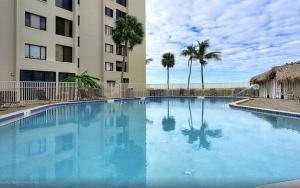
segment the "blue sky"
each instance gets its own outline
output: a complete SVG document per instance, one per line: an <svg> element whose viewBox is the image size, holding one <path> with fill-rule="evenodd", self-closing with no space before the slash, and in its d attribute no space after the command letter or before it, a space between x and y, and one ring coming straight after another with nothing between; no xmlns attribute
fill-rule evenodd
<svg viewBox="0 0 300 188"><path fill-rule="evenodd" d="M146 0L147 8L147 57L153 58L154 62L147 66L147 83L166 83L166 71L161 65L161 55L165 52L170 51L176 55L176 64L175 68L171 70L170 77L171 83L186 83L188 75L187 63L187 59L180 56L181 50L188 44L194 43L198 40L210 39L211 45L210 50L216 51L217 50L223 52L223 60L220 62L210 62L205 71L205 81L210 83L229 82L243 82L248 81L253 76L267 70L271 67L289 62L300 60L300 18L299 14L300 0L190 0ZM192 77L192 83L200 83L200 67L198 62L194 62Z"/></svg>

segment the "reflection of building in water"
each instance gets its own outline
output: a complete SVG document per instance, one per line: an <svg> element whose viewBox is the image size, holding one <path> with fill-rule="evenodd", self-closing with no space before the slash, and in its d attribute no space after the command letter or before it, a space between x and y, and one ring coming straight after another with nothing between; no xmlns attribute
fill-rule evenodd
<svg viewBox="0 0 300 188"><path fill-rule="evenodd" d="M145 164L146 132L145 126L146 117L145 106L131 103L124 105L117 103L112 104L101 104L93 105L69 106L51 109L18 122L11 125L0 128L0 181L8 180L29 181L83 180L90 181L125 181L132 177L141 182L145 182L146 170Z"/></svg>
<svg viewBox="0 0 300 188"><path fill-rule="evenodd" d="M300 119L289 118L287 117L275 116L264 114L257 113L253 113L255 116L260 118L263 119L271 124L273 128L280 129L286 129L296 131L299 133L300 133L300 129L299 122L300 124Z"/></svg>
<svg viewBox="0 0 300 188"><path fill-rule="evenodd" d="M0 179L4 179L9 178L10 180L27 181L33 181L54 180L58 172L70 175L72 178L76 173L76 165L73 164L76 159L78 135L77 124L77 119L72 115L78 112L78 107L74 106L70 106L66 108L57 108L48 110L37 115L32 116L5 127L8 129L15 129L6 137L15 139L12 144L6 145L7 141L5 140L1 140L1 150L3 145L14 149L13 153L2 152L2 157L8 155L8 159L13 159L9 162L5 159L0 161L7 163L4 166L1 165L1 172L12 171L12 173L4 177L0 173ZM7 134L7 131L1 129L1 134ZM66 173L67 170L73 173Z"/></svg>

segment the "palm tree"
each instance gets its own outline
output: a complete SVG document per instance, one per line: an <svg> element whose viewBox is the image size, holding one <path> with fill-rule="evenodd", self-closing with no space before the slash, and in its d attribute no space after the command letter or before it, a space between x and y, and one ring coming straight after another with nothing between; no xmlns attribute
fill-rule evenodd
<svg viewBox="0 0 300 188"><path fill-rule="evenodd" d="M122 45L123 51L123 59L122 66L121 83L125 82L124 81L124 73L126 60L126 56L128 55L127 51L132 51L135 46L140 44L143 42L144 36L144 28L142 23L140 23L136 17L130 15L126 15L128 16L118 18L115 23L116 27L113 31L112 37L115 43L120 46Z"/></svg>
<svg viewBox="0 0 300 188"><path fill-rule="evenodd" d="M77 82L80 89L81 88L85 87L96 88L101 88L101 87L97 82L97 81L101 80L95 77L93 77L87 74L87 71L83 72L82 74L78 75L71 76L65 79L64 78L64 82Z"/></svg>
<svg viewBox="0 0 300 188"><path fill-rule="evenodd" d="M207 40L200 42L199 40L198 43L198 47L196 51L196 55L195 58L198 59L201 66L201 73L202 89L204 89L204 68L208 63L208 61L213 60L220 61L221 59L221 52L216 52L218 51L212 52L207 52L208 48L210 47L210 43L209 40Z"/></svg>
<svg viewBox="0 0 300 188"><path fill-rule="evenodd" d="M162 63L163 67L167 68L167 79L168 91L169 89L169 69L174 67L175 65L175 58L174 54L173 54L169 52L162 55Z"/></svg>
<svg viewBox="0 0 300 188"><path fill-rule="evenodd" d="M149 58L145 60L146 65L147 65L154 60L152 59L154 58Z"/></svg>
<svg viewBox="0 0 300 188"><path fill-rule="evenodd" d="M191 45L187 46L187 48L182 51L181 55L189 58L188 63L189 71L188 82L188 86L187 90L191 89L190 88L190 82L192 67L193 60L195 57L196 52L196 48L192 43Z"/></svg>

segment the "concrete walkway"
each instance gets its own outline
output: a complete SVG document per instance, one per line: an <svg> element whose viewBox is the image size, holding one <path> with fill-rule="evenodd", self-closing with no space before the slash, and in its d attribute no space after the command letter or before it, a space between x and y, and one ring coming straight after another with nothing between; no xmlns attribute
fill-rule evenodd
<svg viewBox="0 0 300 188"><path fill-rule="evenodd" d="M241 105L251 107L264 108L281 111L293 112L300 113L300 103L294 100L290 100L274 99L268 99L257 98L253 99L248 101L249 102L241 103Z"/></svg>

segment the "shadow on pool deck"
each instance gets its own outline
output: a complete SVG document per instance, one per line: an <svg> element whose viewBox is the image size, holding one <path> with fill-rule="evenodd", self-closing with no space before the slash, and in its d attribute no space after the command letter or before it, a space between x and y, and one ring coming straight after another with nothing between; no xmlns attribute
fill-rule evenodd
<svg viewBox="0 0 300 188"><path fill-rule="evenodd" d="M243 103L241 103L241 105L249 107L253 107L260 108L270 109L274 110L291 112L300 113L300 103L294 100L289 100L275 99L271 99L255 98Z"/></svg>

